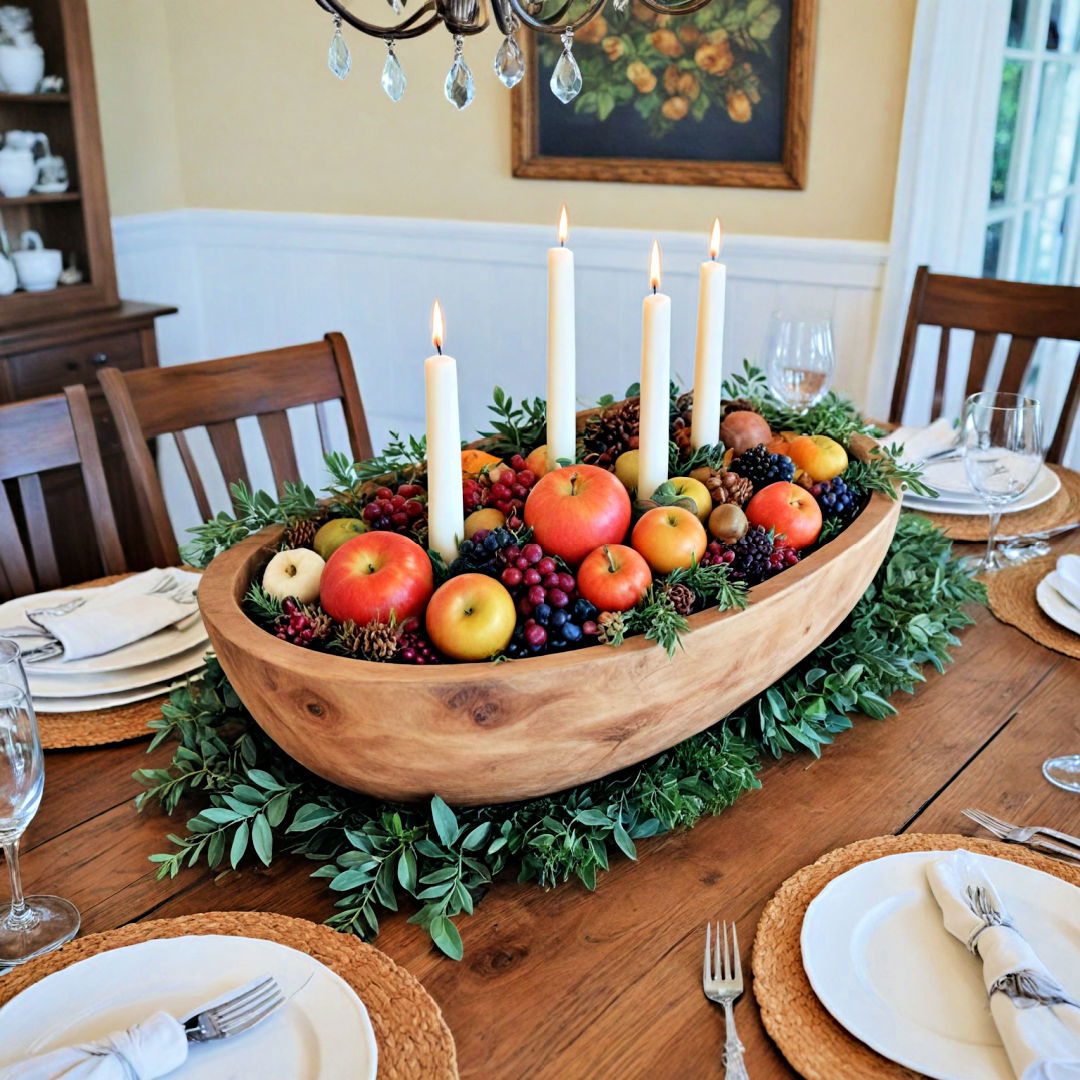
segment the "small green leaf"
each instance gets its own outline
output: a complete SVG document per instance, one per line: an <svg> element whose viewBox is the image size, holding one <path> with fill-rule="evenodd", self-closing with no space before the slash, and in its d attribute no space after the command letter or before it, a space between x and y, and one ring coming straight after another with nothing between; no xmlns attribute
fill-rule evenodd
<svg viewBox="0 0 1080 1080"><path fill-rule="evenodd" d="M463 944L458 930L448 918L440 915L435 917L430 923L428 928L432 939L438 948L452 960L461 960L463 953Z"/></svg>
<svg viewBox="0 0 1080 1080"><path fill-rule="evenodd" d="M438 796L434 796L431 801L431 808L432 820L439 838L443 844L449 846L453 844L457 837L459 830L458 822L455 814L445 802Z"/></svg>

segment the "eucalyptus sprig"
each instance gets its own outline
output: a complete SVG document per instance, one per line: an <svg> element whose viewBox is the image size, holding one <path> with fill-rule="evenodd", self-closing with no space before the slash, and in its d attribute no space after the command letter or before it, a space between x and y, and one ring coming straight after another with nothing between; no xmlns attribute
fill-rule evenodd
<svg viewBox="0 0 1080 1080"><path fill-rule="evenodd" d="M525 455L544 443L546 436L546 402L541 398L524 399L518 404L497 385L493 393L493 403L487 407L494 415L490 430L480 432L480 436L487 441L486 449L499 456L507 457L518 453Z"/></svg>

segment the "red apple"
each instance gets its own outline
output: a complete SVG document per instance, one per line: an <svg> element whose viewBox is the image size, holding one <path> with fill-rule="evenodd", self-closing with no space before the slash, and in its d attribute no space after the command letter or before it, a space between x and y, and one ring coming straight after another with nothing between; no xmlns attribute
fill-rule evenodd
<svg viewBox="0 0 1080 1080"><path fill-rule="evenodd" d="M583 597L602 611L625 611L635 606L648 590L653 576L646 561L637 551L627 545L613 544L599 547L589 554L580 565L577 575L578 590Z"/></svg>
<svg viewBox="0 0 1080 1080"><path fill-rule="evenodd" d="M800 549L814 543L820 534L822 523L822 514L816 499L805 489L795 484L782 481L767 486L754 495L744 509L750 524L773 529L778 535L782 534L790 546Z"/></svg>
<svg viewBox="0 0 1080 1080"><path fill-rule="evenodd" d="M684 508L672 505L656 507L645 513L635 525L631 538L632 545L646 560L654 573L666 574L677 568L687 568L701 559L707 549L708 537L705 529L697 515Z"/></svg>
<svg viewBox="0 0 1080 1080"><path fill-rule="evenodd" d="M616 476L596 466L574 465L556 469L543 476L530 491L525 505L524 520L533 530L533 539L550 555L561 557L575 567L587 554L603 544L618 544L624 539L630 523L631 505L628 493Z"/></svg>
<svg viewBox="0 0 1080 1080"><path fill-rule="evenodd" d="M386 621L393 615L399 623L410 617L421 615L433 591L433 576L429 556L418 544L402 535L385 531L372 531L349 540L336 550L327 562L321 581L321 602L326 612L339 622L350 620L363 624L376 619Z"/></svg>
<svg viewBox="0 0 1080 1080"><path fill-rule="evenodd" d="M509 645L516 621L515 603L507 589L495 579L480 573L467 573L450 578L433 595L427 608L426 625L431 641L442 653L455 659L475 661L486 660Z"/></svg>

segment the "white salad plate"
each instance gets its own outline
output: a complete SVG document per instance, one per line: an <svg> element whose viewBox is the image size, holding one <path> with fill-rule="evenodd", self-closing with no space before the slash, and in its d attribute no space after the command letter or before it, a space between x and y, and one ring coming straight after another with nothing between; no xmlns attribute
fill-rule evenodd
<svg viewBox="0 0 1080 1080"><path fill-rule="evenodd" d="M898 1064L939 1080L1015 1080L990 1013L979 960L948 932L926 878L927 865L942 852L913 852L888 856L861 864L830 882L809 905L801 929L802 962L814 992L833 1017L855 1037ZM975 855L999 891L1015 925L1073 997L1080 996L1080 889L1052 876L1011 861Z"/></svg>
<svg viewBox="0 0 1080 1080"><path fill-rule="evenodd" d="M31 694L35 710L39 714L81 712L90 712L132 703L167 694L180 683L176 680L166 680L126 691L112 693L83 696L38 698Z"/></svg>
<svg viewBox="0 0 1080 1080"><path fill-rule="evenodd" d="M1059 572L1054 570L1040 580L1036 588L1036 600L1039 607L1050 619L1071 632L1080 634L1080 610L1073 606L1064 596L1059 585Z"/></svg>
<svg viewBox="0 0 1080 1080"><path fill-rule="evenodd" d="M241 1077L268 1080L376 1080L377 1052L374 1032L365 1007L350 986L335 973L303 953L271 941L230 936L208 935L152 940L92 956L51 975L23 991L0 1010L0 1070L27 1057L95 1039L132 1026L161 1010L182 1019L208 1002L256 978L273 974L290 1000L276 1014L247 1033L216 1042L191 1045L187 1062L169 1075L170 1080L234 1080Z"/></svg>
<svg viewBox="0 0 1080 1080"><path fill-rule="evenodd" d="M903 495L905 505L912 509L975 516L984 516L988 513L986 503L974 493L966 495L942 495L936 499L907 492ZM1061 481L1055 472L1044 465L1028 490L1015 502L1001 507L1004 515L1031 509L1051 499L1060 489ZM923 479L938 491L931 476L927 474Z"/></svg>
<svg viewBox="0 0 1080 1080"><path fill-rule="evenodd" d="M163 660L140 666L105 672L41 672L37 663L24 665L33 699L46 698L84 696L123 692L161 683L195 671L203 666L208 644L200 644L191 649Z"/></svg>

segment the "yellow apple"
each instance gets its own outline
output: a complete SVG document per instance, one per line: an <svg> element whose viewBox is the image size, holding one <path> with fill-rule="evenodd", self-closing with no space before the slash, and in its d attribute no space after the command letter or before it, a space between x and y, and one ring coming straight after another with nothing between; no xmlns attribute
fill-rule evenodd
<svg viewBox="0 0 1080 1080"><path fill-rule="evenodd" d="M312 549L298 548L278 552L265 567L262 580L263 589L272 597L281 600L291 597L303 603L311 603L319 599L321 578L325 564L324 559Z"/></svg>
<svg viewBox="0 0 1080 1080"><path fill-rule="evenodd" d="M323 560L328 560L337 549L348 540L358 535L368 532L370 527L366 522L358 518L337 518L327 522L319 528L315 535L313 542L314 549Z"/></svg>
<svg viewBox="0 0 1080 1080"><path fill-rule="evenodd" d="M794 463L815 482L822 482L830 480L841 474L848 465L848 456L843 446L834 440L824 435L800 435L790 441L787 453Z"/></svg>
<svg viewBox="0 0 1080 1080"><path fill-rule="evenodd" d="M470 573L449 578L432 596L426 612L427 631L434 645L444 654L458 660L478 661L487 659L504 649L510 642L516 622L515 604L507 589L498 581L484 574Z"/></svg>
<svg viewBox="0 0 1080 1080"><path fill-rule="evenodd" d="M689 510L676 506L661 506L647 511L639 520L632 531L631 544L645 559L655 574L666 574L678 568L688 568L701 559L707 548L708 536L700 520Z"/></svg>
<svg viewBox="0 0 1080 1080"><path fill-rule="evenodd" d="M713 508L713 501L710 492L700 480L688 477L673 477L670 482L674 485L678 497L689 498L695 503L697 515L703 522L707 520Z"/></svg>
<svg viewBox="0 0 1080 1080"><path fill-rule="evenodd" d="M504 514L496 508L488 507L470 513L464 522L464 539L471 539L478 530L492 530L505 526L506 518Z"/></svg>
<svg viewBox="0 0 1080 1080"><path fill-rule="evenodd" d="M615 461L615 474L629 493L633 493L638 485L639 463L639 450L634 449L623 452Z"/></svg>

